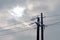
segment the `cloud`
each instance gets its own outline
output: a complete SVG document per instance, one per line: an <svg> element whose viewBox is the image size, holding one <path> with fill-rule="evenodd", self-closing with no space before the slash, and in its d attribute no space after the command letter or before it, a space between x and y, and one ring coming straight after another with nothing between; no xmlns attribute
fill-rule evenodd
<svg viewBox="0 0 60 40"><path fill-rule="evenodd" d="M21 40L25 40L25 39L22 38L26 38L26 40L30 39L31 40L35 39L35 36L34 35L35 35L36 30L35 31L32 31L33 32L27 31L27 32L22 32L21 34L18 32L14 34L9 34L9 35L5 36L4 35L6 35L7 33L13 33L21 29L19 27L22 27L24 30L26 27L25 27L27 25L27 23L29 23L29 20L34 16L39 15L42 12L44 13L44 17L46 15L47 18L44 19L44 21L47 21L47 23L46 24L48 24L48 23L53 23L57 21L57 19L59 19L60 17L57 17L57 16L60 16L60 0L0 0L0 29L4 30L4 31L2 31L0 30L1 32L0 32L0 35L3 35L3 37L0 37L0 40L5 40L6 39L6 40L20 40L21 39ZM11 9L17 6L25 7L26 8L24 13L24 16L22 18L14 18L14 16L13 16L8 12ZM55 32L53 33L53 31L52 31L53 29L55 30L54 28L56 28L56 26L54 28L50 27L47 28L47 30L51 32L51 34L48 32L46 31L45 33L47 32L47 34L46 35L49 35L53 39L55 38L56 39L57 38L58 39L59 37L56 37L56 38L53 36L52 37L50 35L51 35L53 34L55 35L59 33L54 34ZM10 30L7 30L7 28L4 27L4 26L9 26L8 28L10 28ZM19 25L9 26L9 25L18 24ZM23 24L26 22L26 25ZM50 39L50 38L47 39L46 37L47 40ZM12 28L15 28L12 30ZM33 33L33 34L30 34L30 33ZM7 37L10 37L7 39ZM5 31L4 28L6 29ZM18 24L19 22L20 24ZM18 27L17 29L16 27ZM45 20L45 19L47 19ZM22 21L24 21L22 22ZM56 25L58 25L56 24ZM15 26L17 26L15 27ZM57 28L57 29L59 29ZM59 31L57 30L57 31ZM23 35L23 34L25 34ZM47 37L49 37L47 36ZM29 38L27 39L27 38ZM33 38L31 39L31 38ZM49 17L50 16L50 17ZM59 21L59 20L58 20ZM25 28L24 28L25 27ZM51 29L52 28L52 29ZM50 29L51 29L51 30ZM59 32L60 33L60 32ZM50 35L49 35L50 34ZM22 37L21 36L22 36ZM21 37L21 38L20 37ZM53 38L52 37L53 37ZM4 39L3 38L4 38Z"/></svg>
<svg viewBox="0 0 60 40"><path fill-rule="evenodd" d="M15 40L13 36L11 35L5 35L7 36L0 37L0 40L5 40L3 39L8 40ZM8 37L9 37L9 38L8 39Z"/></svg>

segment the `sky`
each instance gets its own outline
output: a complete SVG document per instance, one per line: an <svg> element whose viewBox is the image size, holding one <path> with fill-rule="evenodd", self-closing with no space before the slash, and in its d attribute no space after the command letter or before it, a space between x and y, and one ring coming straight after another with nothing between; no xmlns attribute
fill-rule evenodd
<svg viewBox="0 0 60 40"><path fill-rule="evenodd" d="M37 20L32 20L30 19L36 18L37 15L41 16L40 15L41 11L42 12L44 16L44 25L46 25L45 29L44 30L44 40L59 40L60 38L60 10L59 12L60 8L60 0L0 0L0 40L36 40L36 24L28 25L35 22Z"/></svg>

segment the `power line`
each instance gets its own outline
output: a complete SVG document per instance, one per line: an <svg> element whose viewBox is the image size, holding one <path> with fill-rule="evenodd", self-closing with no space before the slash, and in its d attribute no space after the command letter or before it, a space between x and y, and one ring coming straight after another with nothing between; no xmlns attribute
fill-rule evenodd
<svg viewBox="0 0 60 40"><path fill-rule="evenodd" d="M28 29L20 31L15 32L11 33L3 34L5 35L0 35L1 36L12 34L19 33L20 32L24 32L28 30L32 30L36 28L28 28Z"/></svg>
<svg viewBox="0 0 60 40"><path fill-rule="evenodd" d="M12 34L19 32L23 32L28 30L32 30L30 28L25 30L15 32ZM60 23L60 22L55 22L57 23L46 25L49 26L50 26ZM6 26L4 27L6 27L17 25L21 23L17 23L17 24ZM11 34L13 33L8 33ZM6 35L8 35L7 33ZM34 29L34 28L33 27L33 29Z"/></svg>
<svg viewBox="0 0 60 40"><path fill-rule="evenodd" d="M47 26L51 26L57 24L59 24L60 22L58 22L51 24L47 25ZM33 28L36 29L36 28L37 27ZM8 30L10 30L9 28ZM18 28L18 27L17 26L17 28ZM15 29L15 28L14 27L14 29ZM6 30L6 29L5 28L5 30Z"/></svg>
<svg viewBox="0 0 60 40"><path fill-rule="evenodd" d="M32 29L31 28L24 30L11 33L5 34L6 35L13 34L21 32L25 32L25 31L36 29L36 27L32 28ZM60 23L60 22L56 22L56 23L48 25L46 26L51 26L56 24L59 23ZM5 35L0 35L0 36L4 36Z"/></svg>
<svg viewBox="0 0 60 40"><path fill-rule="evenodd" d="M58 22L51 24L45 26L51 26L57 24L59 24L60 22L58 20ZM18 23L16 24L7 26L3 26L5 27L14 26L14 25L18 25ZM17 28L18 28L18 27L17 26Z"/></svg>
<svg viewBox="0 0 60 40"><path fill-rule="evenodd" d="M15 33L24 32L30 30L36 29L36 27L32 28L30 28L25 30L14 32L13 33L14 35ZM60 22L57 22L52 24L46 25L48 26L52 26L60 23ZM7 33L9 34L4 34L7 35L12 34L12 33ZM0 35L0 36L4 36L5 35ZM9 29L8 28L8 30L9 30ZM4 31L4 30L3 29L3 31Z"/></svg>
<svg viewBox="0 0 60 40"><path fill-rule="evenodd" d="M8 26L2 26L5 27L14 26L22 23L15 23L17 24L13 24ZM54 24L50 24L50 25L54 25L55 23ZM58 21L57 23L59 23ZM47 21L46 20L46 22L47 22ZM34 24L34 23L33 22L33 24ZM49 25L48 24L48 26L49 26Z"/></svg>
<svg viewBox="0 0 60 40"><path fill-rule="evenodd" d="M55 23L47 25L45 26L52 26L60 23L60 22L55 22Z"/></svg>

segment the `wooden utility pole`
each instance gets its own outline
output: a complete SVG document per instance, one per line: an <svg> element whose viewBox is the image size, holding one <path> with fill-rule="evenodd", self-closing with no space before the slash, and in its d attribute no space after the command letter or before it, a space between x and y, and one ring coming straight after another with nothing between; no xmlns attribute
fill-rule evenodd
<svg viewBox="0 0 60 40"><path fill-rule="evenodd" d="M41 13L41 40L44 40L43 31L44 33L43 24L43 13Z"/></svg>
<svg viewBox="0 0 60 40"><path fill-rule="evenodd" d="M43 13L41 13L41 18L40 20L40 17L37 17L37 22L35 22L37 25L37 40L39 40L39 27L41 27L41 40L43 40ZM39 21L41 20L41 22Z"/></svg>
<svg viewBox="0 0 60 40"><path fill-rule="evenodd" d="M37 17L37 23L36 21L37 27L37 40L39 40L39 31L40 23L40 19L41 18Z"/></svg>

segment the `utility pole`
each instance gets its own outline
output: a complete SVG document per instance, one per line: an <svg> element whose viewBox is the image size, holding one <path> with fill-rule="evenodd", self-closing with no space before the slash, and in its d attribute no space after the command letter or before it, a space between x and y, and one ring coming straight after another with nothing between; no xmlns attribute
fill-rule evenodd
<svg viewBox="0 0 60 40"><path fill-rule="evenodd" d="M37 27L37 40L39 40L39 31L40 23L40 19L41 18L37 17L37 23L36 21Z"/></svg>
<svg viewBox="0 0 60 40"><path fill-rule="evenodd" d="M40 17L37 16L37 22L35 22L37 26L37 40L39 40L39 29L41 26L41 40L43 40L43 25L44 27L43 22L43 13L41 13L41 18L41 19L40 18ZM41 20L41 22L40 24L40 20Z"/></svg>
<svg viewBox="0 0 60 40"><path fill-rule="evenodd" d="M44 40L43 31L44 33L43 25L44 27L43 22L43 13L41 13L41 40Z"/></svg>

